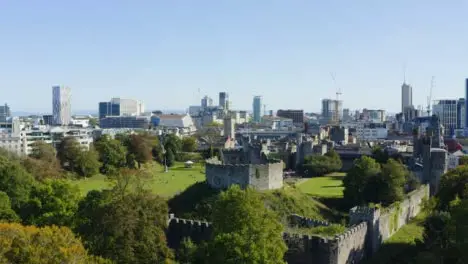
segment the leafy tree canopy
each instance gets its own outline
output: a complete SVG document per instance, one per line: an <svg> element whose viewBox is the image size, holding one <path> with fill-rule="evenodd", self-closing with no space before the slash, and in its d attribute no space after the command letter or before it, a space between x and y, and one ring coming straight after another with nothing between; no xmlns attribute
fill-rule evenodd
<svg viewBox="0 0 468 264"><path fill-rule="evenodd" d="M0 191L4 192L10 197L11 203L12 208L16 211L20 208L20 206L28 201L31 190L35 184L34 178L25 170L18 160L11 159L5 156L0 156Z"/></svg>
<svg viewBox="0 0 468 264"><path fill-rule="evenodd" d="M110 264L111 262L101 258L88 255L80 240L76 238L69 228L65 227L55 227L57 226L39 228L32 226L23 226L19 224L11 223L0 223L0 259L0 263L28 263L32 264L51 263L67 263L86 264L90 263L101 264Z"/></svg>
<svg viewBox="0 0 468 264"><path fill-rule="evenodd" d="M195 137L184 137L182 140L182 151L187 152L193 152L197 150L197 142Z"/></svg>

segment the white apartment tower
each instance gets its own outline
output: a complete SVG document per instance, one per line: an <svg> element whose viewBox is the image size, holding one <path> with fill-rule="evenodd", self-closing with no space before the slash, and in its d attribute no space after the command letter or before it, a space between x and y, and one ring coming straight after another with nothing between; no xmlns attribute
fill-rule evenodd
<svg viewBox="0 0 468 264"><path fill-rule="evenodd" d="M401 88L402 90L402 112L403 113L405 112L405 108L411 107L413 106L412 95L412 87L409 85L405 83L403 83Z"/></svg>
<svg viewBox="0 0 468 264"><path fill-rule="evenodd" d="M65 126L70 124L71 118L71 90L69 87L59 86L52 86L52 101L53 123L54 125L58 125Z"/></svg>

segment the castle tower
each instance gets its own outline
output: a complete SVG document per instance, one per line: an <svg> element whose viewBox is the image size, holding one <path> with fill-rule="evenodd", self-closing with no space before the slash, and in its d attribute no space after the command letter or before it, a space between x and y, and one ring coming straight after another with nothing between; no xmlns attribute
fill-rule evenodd
<svg viewBox="0 0 468 264"><path fill-rule="evenodd" d="M232 140L236 139L235 138L235 120L230 117L226 117L224 120L224 135L226 138L228 137Z"/></svg>
<svg viewBox="0 0 468 264"><path fill-rule="evenodd" d="M303 137L302 133L297 133L296 136L296 165L296 169L300 167L302 165L303 159L303 153L302 149L303 145Z"/></svg>
<svg viewBox="0 0 468 264"><path fill-rule="evenodd" d="M432 148L430 152L431 173L429 181L430 187L430 194L433 195L438 191L439 187L440 180L443 174L447 173L448 157L447 152L445 149L437 148Z"/></svg>

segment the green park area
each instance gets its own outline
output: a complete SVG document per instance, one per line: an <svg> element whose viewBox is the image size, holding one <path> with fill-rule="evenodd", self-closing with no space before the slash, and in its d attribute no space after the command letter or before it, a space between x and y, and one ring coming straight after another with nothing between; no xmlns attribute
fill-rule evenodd
<svg viewBox="0 0 468 264"><path fill-rule="evenodd" d="M169 172L164 172L164 167L159 164L155 163L145 169L147 173L145 177L143 177L139 183L146 189L150 190L154 193L162 196L169 197L183 191L188 187L197 182L204 181L205 177L204 172L204 166L201 164L195 164L190 168L186 168L184 164L180 162L176 162L173 167L169 168ZM114 184L113 180L101 174L98 174L91 177L72 181L80 190L83 195L92 190L110 189Z"/></svg>
<svg viewBox="0 0 468 264"><path fill-rule="evenodd" d="M341 198L343 195L343 191L344 187L343 186L342 181L346 173L332 173L326 175L322 177L315 177L298 182L297 186L302 192L315 197L332 198Z"/></svg>

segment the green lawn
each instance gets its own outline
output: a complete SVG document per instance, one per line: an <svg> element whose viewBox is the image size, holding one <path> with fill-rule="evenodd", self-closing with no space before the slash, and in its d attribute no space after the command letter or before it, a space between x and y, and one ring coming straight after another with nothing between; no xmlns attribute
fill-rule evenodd
<svg viewBox="0 0 468 264"><path fill-rule="evenodd" d="M410 263L417 254L419 250L416 245L416 241L422 239L424 230L423 224L427 216L427 212L422 212L413 219L406 225L399 229L394 235L384 242L377 253L369 260L363 263L370 264L381 264Z"/></svg>
<svg viewBox="0 0 468 264"><path fill-rule="evenodd" d="M325 176L320 177L316 177L299 182L297 186L301 191L305 193L316 197L333 198L341 198L343 195L343 190L344 188L342 184L342 180L345 175L344 173L332 173Z"/></svg>
<svg viewBox="0 0 468 264"><path fill-rule="evenodd" d="M186 189L189 186L197 182L205 180L204 166L195 164L192 168L185 168L183 163L176 163L175 167L169 168L169 172L164 172L164 168L158 164L153 164L144 169L149 171L149 177L141 180L141 183L145 189L149 189L154 193L163 196L171 196ZM108 189L113 186L113 182L103 175L97 175L92 177L73 181L84 195L91 190L97 190Z"/></svg>

